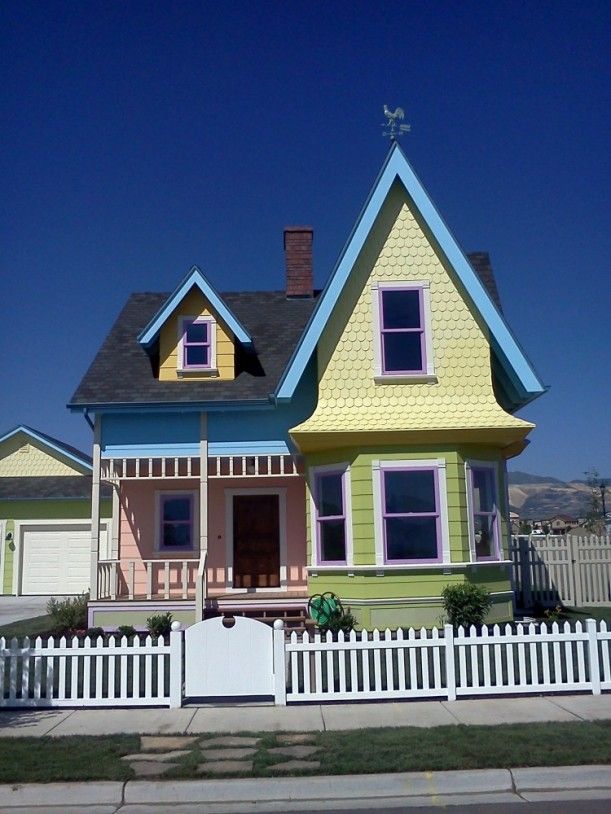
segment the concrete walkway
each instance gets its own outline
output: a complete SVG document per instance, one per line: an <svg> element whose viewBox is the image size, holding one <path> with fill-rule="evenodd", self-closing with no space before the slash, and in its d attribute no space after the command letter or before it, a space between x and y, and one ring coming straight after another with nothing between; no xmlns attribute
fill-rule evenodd
<svg viewBox="0 0 611 814"><path fill-rule="evenodd" d="M12 785L0 786L0 813L63 814L67 811L82 811L88 814L133 814L147 812L182 814L222 814L258 811L269 812L348 810L431 806L438 807L473 804L487 805L544 801L609 799L611 795L611 766L580 766L576 767L533 768L334 776L231 780L139 781Z"/></svg>
<svg viewBox="0 0 611 814"><path fill-rule="evenodd" d="M348 730L366 728L411 726L428 728L445 725L490 725L555 721L587 721L611 719L611 694L596 696L583 694L508 698L481 698L476 700L392 702L379 703L275 706L262 704L222 706L186 706L180 709L151 708L51 710L0 710L0 737L135 734L186 734L278 731L301 732Z"/></svg>

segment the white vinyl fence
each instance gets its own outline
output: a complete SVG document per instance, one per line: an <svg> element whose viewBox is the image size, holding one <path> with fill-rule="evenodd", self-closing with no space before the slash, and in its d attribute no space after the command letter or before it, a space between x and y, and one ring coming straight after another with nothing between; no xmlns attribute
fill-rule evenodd
<svg viewBox="0 0 611 814"><path fill-rule="evenodd" d="M180 706L182 689L182 633L174 630L170 636L170 643L166 644L163 638L117 637L41 639L16 641L0 638L0 706L12 707L161 706Z"/></svg>
<svg viewBox="0 0 611 814"><path fill-rule="evenodd" d="M520 535L511 539L509 552L512 563L512 578L516 607L527 610L538 604L545 606L553 606L559 603L571 607L596 606L611 606L611 537L576 537L556 535Z"/></svg>
<svg viewBox="0 0 611 814"><path fill-rule="evenodd" d="M598 628L595 620L588 620L585 627L581 624L521 625L454 631L448 624L440 630L379 631L321 636L292 633L285 646L288 658L287 702L438 697L453 700L459 696L498 695L586 690L596 694L611 687L610 641L611 633L603 621Z"/></svg>
<svg viewBox="0 0 611 814"><path fill-rule="evenodd" d="M611 632L605 622L566 623L495 626L456 631L448 624L442 629L328 634L286 634L279 619L272 632L273 647L265 658L258 646L246 647L231 661L246 679L267 663L276 703L431 698L454 699L467 696L586 691L596 694L611 689ZM184 700L183 676L199 671L213 674L232 652L232 633L219 625L203 650L198 639L194 644L175 623L169 639L104 637L79 639L5 641L0 638L0 707L181 706ZM237 695L261 692L246 680ZM230 693L230 683L220 680L221 689ZM263 623L247 620L252 624L270 630ZM213 619L198 624L204 626L219 622Z"/></svg>

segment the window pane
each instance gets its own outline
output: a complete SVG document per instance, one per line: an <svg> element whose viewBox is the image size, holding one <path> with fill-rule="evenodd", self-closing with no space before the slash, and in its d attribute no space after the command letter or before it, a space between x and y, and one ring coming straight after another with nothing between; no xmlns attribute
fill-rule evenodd
<svg viewBox="0 0 611 814"><path fill-rule="evenodd" d="M384 355L383 372L419 372L423 370L423 360L421 342L422 335L419 331L411 332L386 333L382 334Z"/></svg>
<svg viewBox="0 0 611 814"><path fill-rule="evenodd" d="M437 512L436 503L434 472L430 470L422 471L398 471L386 470L384 474L385 498L385 513L433 513Z"/></svg>
<svg viewBox="0 0 611 814"><path fill-rule="evenodd" d="M185 349L186 362L187 366L208 366L208 361L209 347L205 346L187 346Z"/></svg>
<svg viewBox="0 0 611 814"><path fill-rule="evenodd" d="M163 499L163 521L190 520L191 516L191 499L188 497L172 497Z"/></svg>
<svg viewBox="0 0 611 814"><path fill-rule="evenodd" d="M420 321L420 290L410 290L400 291L382 291L383 328L418 328L422 327Z"/></svg>
<svg viewBox="0 0 611 814"><path fill-rule="evenodd" d="M494 544L494 520L492 515L476 515L474 519L475 541L476 554L477 558L488 557L495 555Z"/></svg>
<svg viewBox="0 0 611 814"><path fill-rule="evenodd" d="M472 471L474 512L489 512L493 510L495 501L493 472L488 469L478 469L474 468Z"/></svg>
<svg viewBox="0 0 611 814"><path fill-rule="evenodd" d="M204 323L192 323L187 326L186 333L186 338L188 342L197 342L199 343L208 341L208 323L202 322Z"/></svg>
<svg viewBox="0 0 611 814"><path fill-rule="evenodd" d="M191 525L188 523L164 523L163 528L163 546L188 548L192 547L191 542Z"/></svg>
<svg viewBox="0 0 611 814"><path fill-rule="evenodd" d="M345 561L346 557L345 552L345 525L343 520L331 520L320 523L320 531L321 561Z"/></svg>
<svg viewBox="0 0 611 814"><path fill-rule="evenodd" d="M318 513L320 517L343 515L343 504L342 475L336 472L335 474L323 475L318 476L318 496L319 502Z"/></svg>
<svg viewBox="0 0 611 814"><path fill-rule="evenodd" d="M438 555L437 538L437 524L435 518L390 518L385 521L386 531L386 556L388 561L395 560L437 559Z"/></svg>

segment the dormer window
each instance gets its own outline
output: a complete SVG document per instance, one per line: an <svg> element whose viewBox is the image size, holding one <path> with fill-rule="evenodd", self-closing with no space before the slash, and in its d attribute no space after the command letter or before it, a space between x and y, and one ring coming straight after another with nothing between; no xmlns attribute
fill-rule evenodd
<svg viewBox="0 0 611 814"><path fill-rule="evenodd" d="M376 380L386 381L398 380L429 379L434 376L432 349L428 283L424 282L409 283L373 284L373 298L375 342L376 349L375 372Z"/></svg>
<svg viewBox="0 0 611 814"><path fill-rule="evenodd" d="M205 371L212 372L216 370L216 323L212 317L186 317L181 320L178 354L178 370L182 372L199 371Z"/></svg>

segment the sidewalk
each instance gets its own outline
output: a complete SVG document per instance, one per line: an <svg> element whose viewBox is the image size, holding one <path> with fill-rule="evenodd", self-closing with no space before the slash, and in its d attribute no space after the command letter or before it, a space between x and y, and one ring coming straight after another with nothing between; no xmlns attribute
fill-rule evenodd
<svg viewBox="0 0 611 814"><path fill-rule="evenodd" d="M431 727L447 725L491 725L556 721L589 721L611 719L611 693L600 695L563 695L447 701L384 702L380 703L276 706L261 704L243 704L227 706L188 706L178 709L154 708L38 710L0 710L0 737L136 734L183 734L292 731L297 732L331 731L385 727Z"/></svg>
<svg viewBox="0 0 611 814"><path fill-rule="evenodd" d="M611 767L599 766L568 767L408 773L396 774L233 780L143 781L13 785L0 786L0 813L34 812L38 814L56 814L67 811L83 811L89 814L133 814L145 812L171 812L175 814L219 814L259 811L263 812L320 811L341 808L348 810L371 807L389 809L400 806L413 807L465 804L492 804L544 801L609 799L611 795Z"/></svg>

